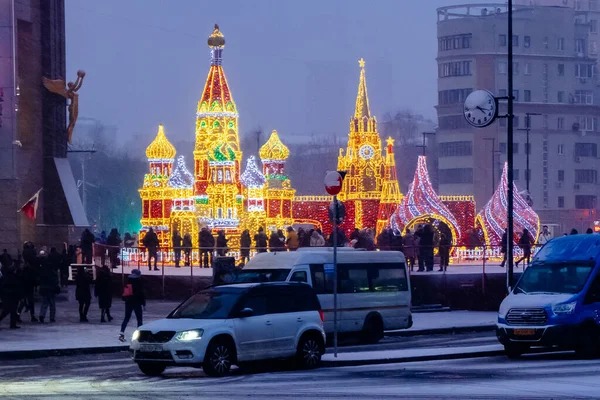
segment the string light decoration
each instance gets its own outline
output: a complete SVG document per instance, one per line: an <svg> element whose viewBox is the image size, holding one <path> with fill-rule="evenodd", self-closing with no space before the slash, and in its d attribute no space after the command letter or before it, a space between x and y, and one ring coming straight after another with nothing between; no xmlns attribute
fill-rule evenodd
<svg viewBox="0 0 600 400"><path fill-rule="evenodd" d="M247 160L246 168L241 176L241 181L244 186L249 189L260 189L264 187L266 183L266 179L262 172L258 168L254 156L250 156Z"/></svg>
<svg viewBox="0 0 600 400"><path fill-rule="evenodd" d="M441 195L440 199L456 219L462 233L463 233L459 239L458 246L467 246L473 244L469 242L469 236L466 234L475 226L476 206L474 196L445 196Z"/></svg>
<svg viewBox="0 0 600 400"><path fill-rule="evenodd" d="M393 226L397 229L401 228L404 229L419 223L425 219L432 220L437 220L444 223L450 230L452 234L452 242L455 246L461 237L461 229L455 217L437 195L431 184L427 168L426 160L426 156L419 156L416 171L408 192L404 200L399 206L392 219L395 220Z"/></svg>
<svg viewBox="0 0 600 400"><path fill-rule="evenodd" d="M193 175L188 170L185 165L185 161L184 156L180 155L177 159L176 165L168 181L168 186L179 189L190 189L193 187L194 179Z"/></svg>
<svg viewBox="0 0 600 400"><path fill-rule="evenodd" d="M376 230L376 234L378 234L385 228L389 226L389 221L395 210L398 204L402 203L403 197L398 184L395 158L393 149L394 143L394 139L388 136L386 149L385 168L380 201L378 207L378 216Z"/></svg>
<svg viewBox="0 0 600 400"><path fill-rule="evenodd" d="M491 245L501 245L502 236L507 225L507 199L508 179L507 164L505 162L501 179L499 184L494 194L485 206L476 217L476 226L482 229L486 244ZM513 217L514 242L517 244L524 228L527 229L532 237L536 242L540 231L540 219L536 212L528 205L526 201L519 193L516 186L513 181L514 200Z"/></svg>

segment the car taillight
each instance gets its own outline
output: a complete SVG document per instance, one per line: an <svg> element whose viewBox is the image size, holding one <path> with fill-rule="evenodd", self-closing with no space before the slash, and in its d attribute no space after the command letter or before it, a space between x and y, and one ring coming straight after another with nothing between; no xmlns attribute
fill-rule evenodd
<svg viewBox="0 0 600 400"><path fill-rule="evenodd" d="M324 322L325 318L324 316L324 312L321 310L319 310L319 315L322 322Z"/></svg>

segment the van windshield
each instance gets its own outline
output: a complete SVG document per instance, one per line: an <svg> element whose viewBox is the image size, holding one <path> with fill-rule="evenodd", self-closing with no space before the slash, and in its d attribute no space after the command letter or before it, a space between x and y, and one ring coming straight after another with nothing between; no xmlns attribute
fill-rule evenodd
<svg viewBox="0 0 600 400"><path fill-rule="evenodd" d="M281 282L286 281L291 269L285 269L256 269L242 270L236 273L233 277L232 283L248 283L271 282Z"/></svg>
<svg viewBox="0 0 600 400"><path fill-rule="evenodd" d="M526 269L514 290L515 294L551 293L570 294L575 294L580 292L585 284L593 268L593 264L584 264L580 263L570 264L551 264L546 263L542 264L535 264Z"/></svg>

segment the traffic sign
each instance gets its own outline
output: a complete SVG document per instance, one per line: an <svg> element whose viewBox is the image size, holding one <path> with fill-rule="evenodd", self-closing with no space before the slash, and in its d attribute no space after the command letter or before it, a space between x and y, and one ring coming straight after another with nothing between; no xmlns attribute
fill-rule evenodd
<svg viewBox="0 0 600 400"><path fill-rule="evenodd" d="M343 179L341 175L336 171L329 171L326 175L324 180L325 188L328 194L335 196L335 195L339 194L342 188L342 183Z"/></svg>

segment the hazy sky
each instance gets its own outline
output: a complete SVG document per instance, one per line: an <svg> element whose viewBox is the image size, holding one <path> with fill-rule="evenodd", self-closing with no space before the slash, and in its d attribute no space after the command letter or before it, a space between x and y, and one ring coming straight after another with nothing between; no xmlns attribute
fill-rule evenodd
<svg viewBox="0 0 600 400"><path fill-rule="evenodd" d="M132 135L141 134L152 140L159 123L164 123L168 135L175 141L194 137L195 111L209 68L209 50L205 42L216 22L226 37L223 64L233 96L240 112L240 135L259 126L268 132L276 128L283 138L311 134L346 134L354 106L359 74L358 58L365 58L371 111L380 118L387 112L408 108L431 118L435 117L437 66L436 7L461 3L455 0L185 0L66 0L67 62L67 79L74 79L76 69L84 69L87 73L80 95L80 116L95 118L109 125L117 125L122 144Z"/></svg>

